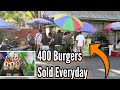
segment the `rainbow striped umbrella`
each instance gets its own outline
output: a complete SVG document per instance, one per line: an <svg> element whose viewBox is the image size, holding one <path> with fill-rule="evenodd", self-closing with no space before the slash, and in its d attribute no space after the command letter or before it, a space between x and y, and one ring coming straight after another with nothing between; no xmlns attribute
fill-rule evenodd
<svg viewBox="0 0 120 90"><path fill-rule="evenodd" d="M69 16L65 14L57 14L59 15L55 15L54 20L54 21L58 26L64 30L72 31L76 31L81 29L83 26L82 22L77 18L75 17Z"/></svg>

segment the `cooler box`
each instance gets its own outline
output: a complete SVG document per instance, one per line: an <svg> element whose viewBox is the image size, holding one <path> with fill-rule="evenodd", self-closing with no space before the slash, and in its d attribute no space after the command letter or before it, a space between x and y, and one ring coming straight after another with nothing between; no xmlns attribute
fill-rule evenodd
<svg viewBox="0 0 120 90"><path fill-rule="evenodd" d="M120 52L112 51L111 52L111 56L116 56L120 57Z"/></svg>

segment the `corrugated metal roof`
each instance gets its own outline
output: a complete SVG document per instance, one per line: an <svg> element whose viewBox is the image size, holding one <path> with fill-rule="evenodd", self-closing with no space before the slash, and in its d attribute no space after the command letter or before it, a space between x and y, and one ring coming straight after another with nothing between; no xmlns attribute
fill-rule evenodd
<svg viewBox="0 0 120 90"><path fill-rule="evenodd" d="M78 18L84 18L88 19L86 18L97 19L105 19L116 20L120 20L120 11L42 11L42 13L44 16L53 17L55 16L53 15L64 13L66 13L72 16L74 16Z"/></svg>

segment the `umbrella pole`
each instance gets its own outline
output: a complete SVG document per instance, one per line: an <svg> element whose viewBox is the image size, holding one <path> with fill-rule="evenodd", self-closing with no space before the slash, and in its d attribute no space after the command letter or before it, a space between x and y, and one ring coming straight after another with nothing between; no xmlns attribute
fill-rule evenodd
<svg viewBox="0 0 120 90"><path fill-rule="evenodd" d="M55 28L55 33L56 31L56 26Z"/></svg>
<svg viewBox="0 0 120 90"><path fill-rule="evenodd" d="M39 25L39 30L40 28L40 23Z"/></svg>
<svg viewBox="0 0 120 90"><path fill-rule="evenodd" d="M88 33L88 37L89 39L89 35Z"/></svg>
<svg viewBox="0 0 120 90"><path fill-rule="evenodd" d="M74 31L73 37L74 43L73 43L75 46L75 33Z"/></svg>
<svg viewBox="0 0 120 90"><path fill-rule="evenodd" d="M116 32L116 46L117 44L117 30Z"/></svg>

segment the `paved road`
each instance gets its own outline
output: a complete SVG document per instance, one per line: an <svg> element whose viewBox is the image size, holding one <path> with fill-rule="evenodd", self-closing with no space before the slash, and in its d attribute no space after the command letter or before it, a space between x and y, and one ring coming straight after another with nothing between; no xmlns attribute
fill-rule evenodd
<svg viewBox="0 0 120 90"><path fill-rule="evenodd" d="M50 66L60 66L62 68L76 68L76 66L80 66L81 68L85 68L89 69L88 75L88 79L104 79L105 75L104 65L101 59L102 58L96 57L92 57L92 59L91 59L88 57L86 57L84 61L80 62L73 62L70 64L66 64L63 62L43 62L37 61L36 63L38 64L35 66L43 66L41 67ZM108 79L120 79L120 57L108 57L110 62L110 69L109 74L107 78ZM23 78L24 77L19 78L17 77L15 78L14 76L14 79L39 79L36 77L25 77ZM5 78L2 77L2 79L10 79L7 77L3 77Z"/></svg>

